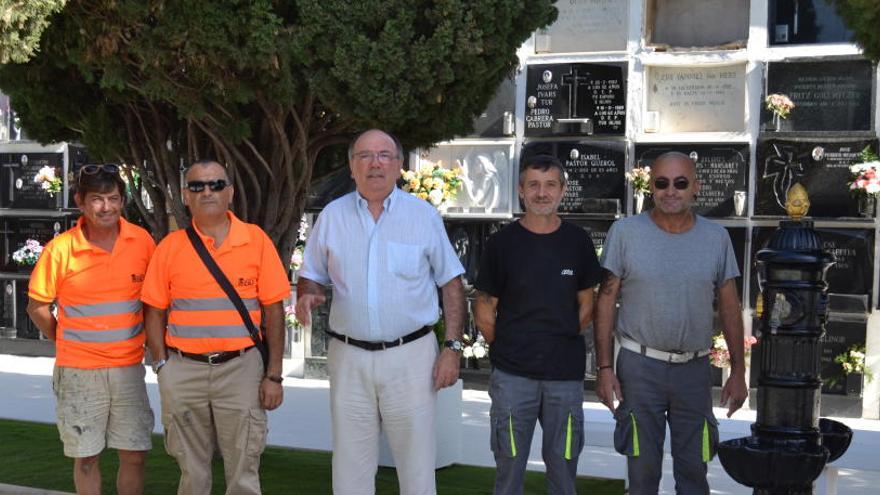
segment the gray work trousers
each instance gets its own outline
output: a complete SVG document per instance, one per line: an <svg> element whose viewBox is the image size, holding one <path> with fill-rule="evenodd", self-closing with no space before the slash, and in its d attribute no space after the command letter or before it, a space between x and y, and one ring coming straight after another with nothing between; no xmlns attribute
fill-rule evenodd
<svg viewBox="0 0 880 495"><path fill-rule="evenodd" d="M616 424L614 439L616 451L627 456L630 495L654 495L658 493L662 470L663 446L668 421L676 494L710 494L707 478L707 463L714 457L718 441L717 422L712 411L711 382L709 358L704 357L680 364L673 364L647 357L622 348L617 359L617 375L620 382L624 399L619 405L615 414Z"/></svg>
<svg viewBox="0 0 880 495"><path fill-rule="evenodd" d="M579 380L537 380L511 374L494 368L490 376L489 391L492 402L490 412L490 441L497 467L494 494L499 495L519 495L523 493L525 472L536 421L540 421L543 432L542 456L546 467L547 494L576 495L575 486L578 458L583 446L583 382Z"/></svg>

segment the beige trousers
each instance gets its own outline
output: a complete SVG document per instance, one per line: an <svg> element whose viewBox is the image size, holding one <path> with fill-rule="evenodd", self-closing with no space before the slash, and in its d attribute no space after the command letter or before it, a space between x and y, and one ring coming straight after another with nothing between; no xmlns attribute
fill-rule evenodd
<svg viewBox="0 0 880 495"><path fill-rule="evenodd" d="M401 495L432 495L436 493L435 480L435 435L436 393L433 388L432 370L439 350L432 332L416 341L395 348L379 351L367 351L350 345L336 339L331 339L328 353L333 441L332 471L333 491L335 495L371 495L375 493L375 477L378 466L380 428L386 433L397 469Z"/></svg>
<svg viewBox="0 0 880 495"><path fill-rule="evenodd" d="M259 401L259 388L263 373L262 358L256 349L252 349L242 356L216 366L181 357L170 351L167 364L161 368L158 377L161 399L166 451L176 459L181 471L178 495L211 494L211 463L214 451L218 449L223 458L227 495L261 494L259 475L260 457L266 445L267 425L266 412L261 407Z"/></svg>

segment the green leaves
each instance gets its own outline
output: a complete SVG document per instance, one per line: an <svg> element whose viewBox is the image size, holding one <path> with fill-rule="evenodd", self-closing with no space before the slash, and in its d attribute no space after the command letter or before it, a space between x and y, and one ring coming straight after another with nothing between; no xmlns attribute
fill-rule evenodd
<svg viewBox="0 0 880 495"><path fill-rule="evenodd" d="M43 0L39 1L19 0L0 0L0 64L5 64L11 62L22 63L33 57L39 49L39 40L44 29L49 25L51 15L61 10L67 0Z"/></svg>

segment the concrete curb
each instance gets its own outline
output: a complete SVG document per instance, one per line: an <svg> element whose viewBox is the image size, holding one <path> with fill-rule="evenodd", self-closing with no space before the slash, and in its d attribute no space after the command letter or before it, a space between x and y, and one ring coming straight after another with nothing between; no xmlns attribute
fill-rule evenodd
<svg viewBox="0 0 880 495"><path fill-rule="evenodd" d="M74 495L72 493L24 487L0 483L0 495Z"/></svg>

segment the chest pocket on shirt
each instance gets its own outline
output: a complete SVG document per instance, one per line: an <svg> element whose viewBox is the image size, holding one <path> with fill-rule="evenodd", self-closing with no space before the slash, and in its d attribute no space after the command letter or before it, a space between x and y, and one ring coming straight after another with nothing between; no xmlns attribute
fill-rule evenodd
<svg viewBox="0 0 880 495"><path fill-rule="evenodd" d="M422 271L422 265L425 261L422 255L421 246L394 242L389 242L387 248L387 257L389 269L393 274L407 279L415 279L419 277Z"/></svg>

